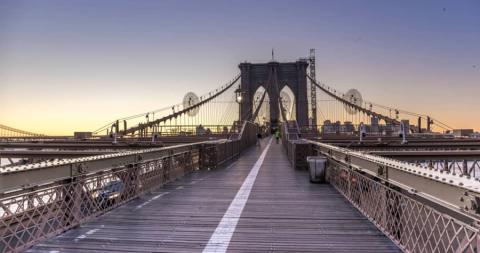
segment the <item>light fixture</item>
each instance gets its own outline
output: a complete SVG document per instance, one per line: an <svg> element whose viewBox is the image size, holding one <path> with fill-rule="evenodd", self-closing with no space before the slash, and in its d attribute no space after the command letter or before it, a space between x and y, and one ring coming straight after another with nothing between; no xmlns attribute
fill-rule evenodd
<svg viewBox="0 0 480 253"><path fill-rule="evenodd" d="M245 91L240 88L240 86L239 85L238 89L235 90L236 97L236 101L239 105L239 120L240 122L242 118L241 115L241 104L242 104L244 99L243 98Z"/></svg>
<svg viewBox="0 0 480 253"><path fill-rule="evenodd" d="M242 103L242 100L243 98L241 94L240 94L238 95L237 96L237 103L240 103L238 104Z"/></svg>

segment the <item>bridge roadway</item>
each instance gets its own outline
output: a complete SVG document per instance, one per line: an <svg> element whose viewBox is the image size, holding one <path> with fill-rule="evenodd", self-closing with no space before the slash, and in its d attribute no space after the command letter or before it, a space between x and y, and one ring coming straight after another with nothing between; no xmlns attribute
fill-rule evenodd
<svg viewBox="0 0 480 253"><path fill-rule="evenodd" d="M327 184L309 184L307 171L293 170L280 145L272 141L262 165L259 158L266 147L268 140L263 140L262 148L254 147L245 152L240 158L224 169L194 172L153 192L113 210L77 228L34 246L28 252L191 252L220 252L228 248L227 252L283 252L287 251L318 252L401 252L398 248L331 186ZM250 173L261 163L257 175ZM254 184L248 186L248 181L253 179ZM242 213L243 201L247 201Z"/></svg>

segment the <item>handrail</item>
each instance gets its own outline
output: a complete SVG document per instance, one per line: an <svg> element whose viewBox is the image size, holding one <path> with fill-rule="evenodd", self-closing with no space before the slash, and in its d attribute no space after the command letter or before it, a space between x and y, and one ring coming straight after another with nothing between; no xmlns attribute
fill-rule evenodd
<svg viewBox="0 0 480 253"><path fill-rule="evenodd" d="M441 171L424 166L408 163L393 159L352 150L314 141L308 140L308 142L316 147L318 152L348 167L368 174L389 183L406 191L416 196L437 204L453 212L468 216L474 219L480 220L480 211L478 208L480 205L480 183L478 179Z"/></svg>
<svg viewBox="0 0 480 253"><path fill-rule="evenodd" d="M207 141L190 144L181 144L167 147L153 148L139 150L119 152L110 154L99 155L77 158L57 160L55 161L46 161L37 163L8 167L0 167L0 193L2 193L17 188L27 188L32 186L39 185L53 181L78 176L85 174L98 172L103 170L126 165L154 157L164 155L166 152L180 149L191 148L204 144L213 144L220 141L216 140L214 141Z"/></svg>
<svg viewBox="0 0 480 253"><path fill-rule="evenodd" d="M167 147L140 149L142 150L126 151L100 155L51 161L47 161L31 164L7 167L0 167L0 193L8 191L17 188L24 188L63 179L85 174L98 172L113 167L123 166L154 157L163 155L167 152L181 149L196 148L202 145L208 145L219 144L226 140L220 139L186 144L181 144ZM257 134L249 132L244 134L245 129L254 123L244 121L237 140L241 143L243 149L254 143L251 136ZM246 145L242 144L246 141Z"/></svg>

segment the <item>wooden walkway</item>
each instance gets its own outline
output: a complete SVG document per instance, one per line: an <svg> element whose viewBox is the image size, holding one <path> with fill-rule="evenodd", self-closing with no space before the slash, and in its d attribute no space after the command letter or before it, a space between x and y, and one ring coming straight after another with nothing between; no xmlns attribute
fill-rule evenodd
<svg viewBox="0 0 480 253"><path fill-rule="evenodd" d="M273 142L257 175L247 201L228 244L228 252L400 252L400 250L331 186L324 184L309 184L307 171L297 171L292 169L280 144ZM31 248L28 252L47 252L51 253L68 252L202 252L219 224L253 166L260 156L261 149L254 146L239 159L226 168L212 171L200 171L193 173L154 192L120 207L90 222ZM266 139L262 144L263 149L266 145Z"/></svg>

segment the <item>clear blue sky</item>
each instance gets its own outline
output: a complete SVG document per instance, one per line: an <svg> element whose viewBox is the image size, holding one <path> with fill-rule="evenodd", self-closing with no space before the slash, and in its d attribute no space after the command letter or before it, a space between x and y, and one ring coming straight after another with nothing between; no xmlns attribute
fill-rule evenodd
<svg viewBox="0 0 480 253"><path fill-rule="evenodd" d="M0 123L45 133L70 134L75 130L91 130L115 118L163 107L178 102L187 91L203 93L222 84L238 73L238 63L242 61L262 62L270 60L271 48L275 48L277 60L291 61L308 55L309 48L317 48L317 77L340 90L356 87L369 100L417 112L431 114L455 127L480 127L480 1L217 1L138 1L104 0L100 1L50 0L27 1L19 0L0 0Z"/></svg>

